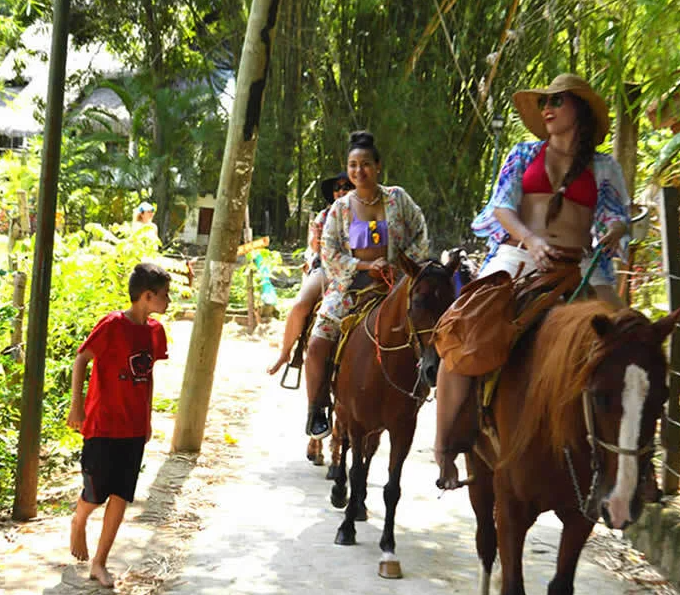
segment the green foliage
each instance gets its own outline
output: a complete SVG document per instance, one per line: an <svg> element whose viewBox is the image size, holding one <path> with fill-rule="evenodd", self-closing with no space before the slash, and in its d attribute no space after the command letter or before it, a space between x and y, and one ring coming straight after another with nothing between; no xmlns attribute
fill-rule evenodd
<svg viewBox="0 0 680 595"><path fill-rule="evenodd" d="M178 406L178 402L177 399L169 398L161 396L154 397L153 406L154 411L172 414L176 414Z"/></svg>

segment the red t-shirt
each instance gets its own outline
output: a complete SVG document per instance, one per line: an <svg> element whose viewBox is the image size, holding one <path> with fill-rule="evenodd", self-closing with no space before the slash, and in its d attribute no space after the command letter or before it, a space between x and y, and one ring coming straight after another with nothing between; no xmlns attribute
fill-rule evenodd
<svg viewBox="0 0 680 595"><path fill-rule="evenodd" d="M119 438L141 437L146 435L150 425L150 408L152 372L154 361L167 358L167 345L165 332L162 325L156 320L148 319L146 324L136 324L127 318L121 310L109 314L99 321L87 339L78 349L79 353L88 349L95 355L92 372L85 402L85 419L81 431L84 438L100 437Z"/></svg>

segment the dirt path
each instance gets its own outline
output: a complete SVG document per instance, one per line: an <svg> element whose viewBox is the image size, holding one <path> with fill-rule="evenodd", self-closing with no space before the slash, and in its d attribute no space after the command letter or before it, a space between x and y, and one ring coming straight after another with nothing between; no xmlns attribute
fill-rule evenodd
<svg viewBox="0 0 680 595"><path fill-rule="evenodd" d="M322 592L339 594L396 593L427 595L477 592L477 574L473 516L465 492L440 496L433 484L436 470L431 451L434 417L433 403L422 408L414 448L405 466L396 529L397 549L405 576L401 581L387 581L377 576L383 510L382 487L386 480L386 448L384 443L372 464L368 492L369 522L357 525L357 547L334 546L332 541L343 514L329 506L330 482L324 480L325 469L313 467L304 459L306 439L301 435L306 405L302 391L283 390L262 371L274 354L271 337L278 337L280 326L251 339L235 328L227 329L220 353L204 448L200 456L168 455L173 420L170 415L155 415L154 437L148 449L135 504L129 510L111 556L111 568L119 577L116 593L190 595L284 593L302 595ZM0 593L62 595L107 593L87 579L87 564L74 564L67 551L69 516L43 517L37 522L20 525L6 523L3 527ZM576 586L579 593L595 592L628 594L675 593L616 533L602 529L592 538L579 569ZM560 523L550 515L544 515L527 540L525 563L528 592L544 593L553 572ZM191 325L183 321L172 325L171 359L159 365L156 372L157 395L171 399L179 393ZM64 489L76 496L79 476L74 472ZM98 533L91 530L88 542L93 550ZM97 531L101 513L92 520Z"/></svg>

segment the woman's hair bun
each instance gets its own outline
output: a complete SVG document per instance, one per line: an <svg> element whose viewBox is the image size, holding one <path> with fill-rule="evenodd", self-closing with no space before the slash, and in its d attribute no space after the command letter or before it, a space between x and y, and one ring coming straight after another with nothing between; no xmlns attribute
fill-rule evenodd
<svg viewBox="0 0 680 595"><path fill-rule="evenodd" d="M373 134L368 131L364 130L350 132L349 142L350 146L357 147L366 148L370 148L374 146L374 139Z"/></svg>

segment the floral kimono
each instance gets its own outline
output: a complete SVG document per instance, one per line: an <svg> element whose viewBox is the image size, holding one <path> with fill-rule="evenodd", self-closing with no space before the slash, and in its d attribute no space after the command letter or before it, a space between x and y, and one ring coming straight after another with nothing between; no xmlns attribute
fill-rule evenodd
<svg viewBox="0 0 680 595"><path fill-rule="evenodd" d="M488 237L487 244L490 250L486 260L495 256L498 247L510 236L494 215L494 208L506 208L517 212L523 195L522 186L522 176L541 149L545 141L519 143L512 148L501 170L498 183L491 199L472 223L472 230L479 237ZM597 201L595 209L592 235L598 240L607 232L607 228L615 221L621 221L628 227L630 223L629 207L630 201L619 164L611 156L596 152L593 158L593 172L597 186ZM611 257L603 252L598 263L599 271L608 284L614 284L615 278ZM620 241L618 255L623 261L627 261L629 234L624 234Z"/></svg>
<svg viewBox="0 0 680 595"><path fill-rule="evenodd" d="M355 277L359 260L353 256L349 243L349 226L354 217L350 202L350 194L338 199L331 206L322 234L321 247L322 261L329 283L319 310L313 334L334 341L339 336L339 325L342 318L346 316L353 304L352 298L348 291ZM388 249L387 260L391 263L395 263L399 249L413 260L421 261L427 258L429 249L426 222L421 210L404 190L399 186L389 187L379 186L382 197L388 229Z"/></svg>

